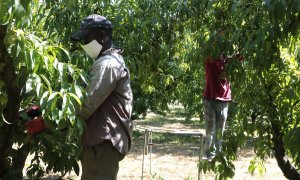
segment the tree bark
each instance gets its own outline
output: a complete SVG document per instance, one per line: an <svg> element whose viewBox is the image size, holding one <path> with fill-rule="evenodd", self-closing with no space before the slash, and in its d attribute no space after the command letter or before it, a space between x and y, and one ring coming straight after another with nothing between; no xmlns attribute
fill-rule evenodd
<svg viewBox="0 0 300 180"><path fill-rule="evenodd" d="M299 180L300 179L300 175L298 171L297 171L286 157L285 154L285 150L283 141L282 137L283 138L282 134L277 126L273 123L271 123L272 127L272 128L274 131L274 136L272 140L274 144L275 157L277 161L278 165L282 171L285 177L289 179L295 180Z"/></svg>
<svg viewBox="0 0 300 180"><path fill-rule="evenodd" d="M274 104L274 99L271 94L272 90L272 85L265 85L266 89L267 89L268 99L268 105L270 109L270 114L271 120L270 118L270 123L273 130L273 138L271 139L274 144L274 151L276 160L279 167L283 173L286 178L294 180L300 180L300 174L294 167L286 157L284 144L283 139L283 135L284 135L280 127L280 123L279 125L275 120L277 116L276 113L278 108L277 108L275 102Z"/></svg>
<svg viewBox="0 0 300 180"><path fill-rule="evenodd" d="M4 38L7 32L7 26L0 25L0 63L4 63L4 69L0 77L5 82L4 91L6 92L8 99L5 109L2 109L1 112L8 123L4 122L1 123L0 132L0 136L1 140L0 145L0 179L6 179L14 177L14 179L22 179L22 172L24 165L25 161L24 159L23 167L18 167L17 169L14 169L14 164L19 161L20 165L22 166L23 159L27 157L29 151L28 151L26 147L18 149L17 153L12 153L15 151L12 147L14 142L14 136L16 136L17 129L20 124L19 119L19 110L21 99L21 89L17 83L17 76L16 71L13 60L8 53L4 42ZM20 155L23 157L16 157Z"/></svg>
<svg viewBox="0 0 300 180"><path fill-rule="evenodd" d="M15 178L19 179L23 179L23 172L22 172L25 165L25 162L28 155L30 151L31 147L29 143L25 144L23 144L16 152L15 156L14 157L14 161L12 163L12 173L13 173Z"/></svg>

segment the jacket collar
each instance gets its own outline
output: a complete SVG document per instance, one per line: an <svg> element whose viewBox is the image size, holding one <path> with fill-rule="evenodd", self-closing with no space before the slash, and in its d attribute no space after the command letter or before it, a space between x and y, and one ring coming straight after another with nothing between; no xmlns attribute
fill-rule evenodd
<svg viewBox="0 0 300 180"><path fill-rule="evenodd" d="M124 49L118 48L110 48L106 50L102 53L102 55L100 56L110 55L114 53L118 54L122 54L123 50Z"/></svg>

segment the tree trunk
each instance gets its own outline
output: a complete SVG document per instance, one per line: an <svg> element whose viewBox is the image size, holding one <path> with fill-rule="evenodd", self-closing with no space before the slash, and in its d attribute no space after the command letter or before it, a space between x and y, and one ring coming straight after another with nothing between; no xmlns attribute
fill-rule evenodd
<svg viewBox="0 0 300 180"><path fill-rule="evenodd" d="M1 138L0 147L0 179L22 179L22 172L26 158L29 152L29 148L28 145L24 145L16 151L12 148L17 131L18 126L20 126L19 115L19 110L21 99L21 88L18 86L17 81L16 69L15 69L13 60L8 53L4 42L4 38L7 32L7 26L0 25L0 63L4 63L4 69L0 77L5 83L4 90L6 92L8 99L5 109L2 109L0 113L2 114L7 122L1 122L0 133L0 140Z"/></svg>
<svg viewBox="0 0 300 180"><path fill-rule="evenodd" d="M300 179L300 175L297 171L292 165L289 160L285 157L285 150L282 137L283 138L282 134L279 130L278 126L277 126L273 123L271 123L272 127L272 128L274 131L274 136L272 140L274 144L275 157L277 161L278 165L282 171L285 177L289 179L295 180L299 180Z"/></svg>
<svg viewBox="0 0 300 180"><path fill-rule="evenodd" d="M272 89L272 84L268 85L265 85L266 89L267 89L268 101L268 105L270 109L270 115L271 119L270 123L274 133L273 134L273 138L271 139L274 144L274 151L276 160L279 167L283 173L286 178L294 180L300 180L300 174L294 167L286 157L285 153L285 149L283 141L283 135L284 135L281 129L280 128L280 124L276 123L276 121L273 121L277 118L276 112L278 108L275 105L273 96L271 95Z"/></svg>

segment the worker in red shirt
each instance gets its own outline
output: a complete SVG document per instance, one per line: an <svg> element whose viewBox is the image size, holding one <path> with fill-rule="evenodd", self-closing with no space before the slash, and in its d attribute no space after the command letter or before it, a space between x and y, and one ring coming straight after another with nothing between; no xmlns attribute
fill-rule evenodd
<svg viewBox="0 0 300 180"><path fill-rule="evenodd" d="M216 154L222 150L222 138L225 127L228 111L228 102L232 101L231 94L230 82L226 79L224 70L229 58L226 58L224 54L215 59L207 58L205 62L205 70L206 86L205 86L203 103L204 105L204 118L206 122L206 131L205 150L204 159L210 160L216 156Z"/></svg>

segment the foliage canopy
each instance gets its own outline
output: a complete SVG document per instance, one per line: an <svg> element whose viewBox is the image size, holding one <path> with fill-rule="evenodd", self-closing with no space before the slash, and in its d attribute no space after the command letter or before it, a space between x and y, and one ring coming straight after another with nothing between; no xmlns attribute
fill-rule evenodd
<svg viewBox="0 0 300 180"><path fill-rule="evenodd" d="M124 55L132 75L132 85L134 93L134 118L145 116L148 110L162 114L168 110L168 104L178 102L185 107L187 120L194 115L202 116L202 95L204 84L203 60L208 56L215 57L222 52L228 55L241 54L246 58L243 64L232 61L226 68L226 73L232 84L235 101L231 107L231 116L228 129L225 135L225 148L223 154L217 157L216 162L200 164L203 171L212 170L218 174L221 179L234 176L234 167L232 163L236 156L237 148L243 146L248 138L254 138L254 147L256 155L263 160L274 152L279 165L287 178L299 177L300 157L299 151L300 123L300 93L299 74L300 52L299 48L300 4L299 0L258 0L250 1L244 0L204 1L194 0L113 0L72 0L66 1L54 0L0 0L0 141L0 163L4 164L0 169L0 177L6 178L14 176L21 176L20 171L24 165L24 156L31 152L35 152L35 157L28 171L30 176L41 176L44 171L51 171L65 173L73 169L78 173L79 169L76 162L79 158L78 138L83 131L84 125L81 120L75 117L75 110L85 97L84 87L88 81L86 73L91 63L78 44L72 44L69 40L70 34L77 30L82 18L92 13L97 13L108 17L114 25L114 44L125 49ZM47 132L40 134L33 138L27 137L23 126L26 119L19 118L18 112L31 104L39 104L43 110L42 114L49 128ZM39 166L40 159L47 163L47 170ZM11 148L14 143L20 144L18 149ZM255 170L255 164L251 164L250 170ZM289 161L284 160L285 155L289 156ZM23 162L23 166L19 168L19 162Z"/></svg>

